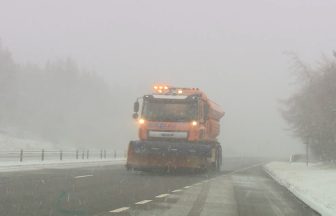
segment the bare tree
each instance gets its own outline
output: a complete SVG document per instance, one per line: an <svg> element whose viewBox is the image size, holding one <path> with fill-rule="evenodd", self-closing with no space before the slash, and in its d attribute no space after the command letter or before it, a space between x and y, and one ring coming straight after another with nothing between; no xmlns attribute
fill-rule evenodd
<svg viewBox="0 0 336 216"><path fill-rule="evenodd" d="M283 117L286 119L295 135L301 138L304 143L309 142L312 152L319 157L327 160L336 159L336 94L336 65L335 61L324 57L317 69L313 70L306 66L297 57L294 61L300 69L301 79L302 84L297 92L285 101L285 107L282 111Z"/></svg>

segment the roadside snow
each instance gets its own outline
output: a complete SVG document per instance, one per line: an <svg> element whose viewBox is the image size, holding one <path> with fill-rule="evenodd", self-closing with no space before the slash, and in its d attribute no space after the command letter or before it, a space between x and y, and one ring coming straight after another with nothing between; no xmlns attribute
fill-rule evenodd
<svg viewBox="0 0 336 216"><path fill-rule="evenodd" d="M102 160L98 159L94 160L71 160L61 161L57 160L53 161L52 160L48 161L30 161L19 163L21 162L10 162L0 163L0 172L26 171L30 170L49 169L64 169L69 168L90 167L97 166L116 165L120 165L125 164L125 158L115 158L117 159L109 160Z"/></svg>
<svg viewBox="0 0 336 216"><path fill-rule="evenodd" d="M0 131L0 148L3 152L5 150L9 150L26 149L24 150L31 149L53 149L55 148L53 144L49 142L44 141L36 140L25 138L24 139L7 134L1 133Z"/></svg>
<svg viewBox="0 0 336 216"><path fill-rule="evenodd" d="M64 160L60 160L59 151L52 143L36 139L37 138L27 138L28 136L24 138L16 137L14 134L0 128L0 172L6 172L21 171L43 169L51 169L49 168L57 169L85 167L100 166L116 164L125 164L125 158L100 159L99 151L91 151L90 158L85 160L81 159L75 160L75 150L68 147L67 150L73 152L72 158L66 155L66 150L63 159ZM41 149L45 149L45 160L41 162ZM21 162L19 161L21 148L23 151L23 161ZM35 150L38 153L34 153ZM51 150L54 153L50 153Z"/></svg>
<svg viewBox="0 0 336 216"><path fill-rule="evenodd" d="M329 216L336 215L336 169L335 165L315 164L311 164L307 167L304 163L273 162L272 162L264 166L265 171L269 173L276 181L287 188L296 196L312 208L324 216Z"/></svg>

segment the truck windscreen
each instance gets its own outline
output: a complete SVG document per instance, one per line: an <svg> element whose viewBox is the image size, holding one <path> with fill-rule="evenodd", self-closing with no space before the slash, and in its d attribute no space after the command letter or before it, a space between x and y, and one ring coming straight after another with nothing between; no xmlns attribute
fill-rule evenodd
<svg viewBox="0 0 336 216"><path fill-rule="evenodd" d="M191 102L181 101L183 102L176 101L172 101L158 100L156 101L144 101L144 105L142 115L143 118L150 121L162 121L173 122L171 121L183 122L195 120L197 120L197 103L195 102Z"/></svg>

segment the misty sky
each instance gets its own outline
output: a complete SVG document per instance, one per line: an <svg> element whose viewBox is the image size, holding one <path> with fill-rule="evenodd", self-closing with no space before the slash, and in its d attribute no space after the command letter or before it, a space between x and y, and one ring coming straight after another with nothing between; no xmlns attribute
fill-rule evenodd
<svg viewBox="0 0 336 216"><path fill-rule="evenodd" d="M108 0L59 0L55 1L39 0L20 1L16 0L0 0L0 36L3 45L9 49L17 61L43 64L48 60L71 57L83 68L100 73L112 87L117 86L125 91L116 93L118 105L126 108L122 120L131 122L132 107L135 97L149 91L151 85L156 82L163 82L179 86L199 87L224 108L227 114L223 120L222 133L220 140L227 151L233 151L239 154L259 154L286 155L301 149L301 145L286 130L287 126L279 114L279 100L288 97L293 90L293 78L290 59L285 53L289 51L297 53L303 60L313 64L324 54L330 56L335 46L336 30L334 23L336 19L336 2L329 0L276 0L196 1L122 0L118 1ZM136 135L132 131L123 135L126 147L128 140Z"/></svg>

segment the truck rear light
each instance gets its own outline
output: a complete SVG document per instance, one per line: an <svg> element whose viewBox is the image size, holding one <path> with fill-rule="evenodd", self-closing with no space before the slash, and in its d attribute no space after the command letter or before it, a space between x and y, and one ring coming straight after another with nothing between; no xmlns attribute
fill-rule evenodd
<svg viewBox="0 0 336 216"><path fill-rule="evenodd" d="M198 124L198 122L196 121L192 121L191 125L192 123L192 126L197 126Z"/></svg>
<svg viewBox="0 0 336 216"><path fill-rule="evenodd" d="M144 124L145 122L145 120L141 118L141 120L140 118L138 122L140 123L138 124Z"/></svg>

